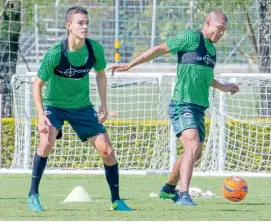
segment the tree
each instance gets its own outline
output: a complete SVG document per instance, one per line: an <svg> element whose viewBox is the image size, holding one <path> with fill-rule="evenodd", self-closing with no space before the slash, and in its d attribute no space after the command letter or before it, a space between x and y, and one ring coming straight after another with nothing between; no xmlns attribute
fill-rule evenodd
<svg viewBox="0 0 271 222"><path fill-rule="evenodd" d="M271 8L271 1L269 0L259 0L259 13L260 17L259 32L259 68L260 72L265 73L271 73L271 56L270 52L271 44L271 31L270 33L271 26L270 24L271 20L271 14L270 16ZM271 115L271 87L262 87L261 90L261 116L266 118Z"/></svg>
<svg viewBox="0 0 271 222"><path fill-rule="evenodd" d="M271 20L271 0L259 0L257 5L254 4L257 2L251 0L247 0L227 1L224 6L225 1L218 0L214 1L198 0L196 5L199 9L203 10L204 9L208 12L215 8L219 8L223 11L229 12L228 16L230 20L234 20L234 16L239 16L239 23L241 19L245 25L246 29L244 34L248 33L247 34L250 46L250 51L244 51L241 47L237 47L237 51L242 55L248 58L253 60L256 65L257 63L259 72L264 73L271 73L271 56L270 52L271 40L270 32L271 26L270 24ZM262 118L266 118L271 115L271 88L265 86L260 88L260 105L259 103L260 110L259 114ZM258 10L254 11L253 13L248 10L253 4ZM240 23L238 24L239 29L238 30L242 31ZM256 25L252 24L252 20L255 23L256 20ZM235 40L232 44L236 45ZM244 13L235 13L241 11ZM257 17L260 19L257 22ZM231 14L232 10L234 12ZM231 24L228 25L231 27ZM258 33L259 39L257 36Z"/></svg>
<svg viewBox="0 0 271 222"><path fill-rule="evenodd" d="M12 76L16 71L17 58L19 35L21 26L20 22L21 14L21 1L7 1L4 5L3 13L0 20L0 34L1 32L0 39L0 92L3 96L2 103L2 116L6 117L12 115L12 94L10 82Z"/></svg>

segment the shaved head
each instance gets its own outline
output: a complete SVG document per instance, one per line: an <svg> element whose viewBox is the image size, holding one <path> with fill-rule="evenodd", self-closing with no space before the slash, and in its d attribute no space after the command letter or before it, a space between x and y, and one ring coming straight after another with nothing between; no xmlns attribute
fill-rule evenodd
<svg viewBox="0 0 271 222"><path fill-rule="evenodd" d="M224 34L227 28L228 20L225 14L222 12L218 10L213 10L206 16L204 24L202 31L203 35L212 42L215 43L219 41L220 39Z"/></svg>
<svg viewBox="0 0 271 222"><path fill-rule="evenodd" d="M205 20L216 20L214 21L220 20L224 20L227 24L228 20L228 19L224 13L218 10L213 10L215 11L212 11L207 15Z"/></svg>

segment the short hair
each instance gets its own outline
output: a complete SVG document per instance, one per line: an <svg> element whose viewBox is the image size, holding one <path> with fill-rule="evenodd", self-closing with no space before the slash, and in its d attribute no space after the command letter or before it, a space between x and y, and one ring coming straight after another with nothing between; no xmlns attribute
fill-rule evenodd
<svg viewBox="0 0 271 222"><path fill-rule="evenodd" d="M206 17L206 19L215 19L215 20L219 17L223 19L226 23L228 23L228 19L226 15L222 12L218 10L214 10L210 12Z"/></svg>
<svg viewBox="0 0 271 222"><path fill-rule="evenodd" d="M65 15L65 22L68 22L71 16L74 16L72 15L80 13L83 14L88 15L88 13L86 9L80 6L73 6L69 8L68 8Z"/></svg>

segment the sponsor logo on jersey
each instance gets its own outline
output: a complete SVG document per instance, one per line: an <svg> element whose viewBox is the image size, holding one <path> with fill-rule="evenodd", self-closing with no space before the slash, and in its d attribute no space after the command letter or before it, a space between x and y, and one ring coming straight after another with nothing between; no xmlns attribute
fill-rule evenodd
<svg viewBox="0 0 271 222"><path fill-rule="evenodd" d="M206 55L203 57L197 57L198 62L199 61L202 61L203 60L207 65L211 63L215 65L216 64L214 60L211 60L213 59L209 56L211 55L206 54L208 55Z"/></svg>
<svg viewBox="0 0 271 222"><path fill-rule="evenodd" d="M58 72L65 75L69 77L71 77L77 74L78 73L86 73L90 71L92 69L75 69L71 67L73 66L70 66L70 68L64 71L64 72L60 70L58 70Z"/></svg>

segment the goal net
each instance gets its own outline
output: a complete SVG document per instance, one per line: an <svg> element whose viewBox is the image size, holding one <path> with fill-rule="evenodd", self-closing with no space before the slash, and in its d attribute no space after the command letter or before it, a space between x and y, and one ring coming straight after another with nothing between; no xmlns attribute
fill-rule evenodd
<svg viewBox="0 0 271 222"><path fill-rule="evenodd" d="M270 138L271 134L271 78L270 74L241 74L225 73L218 77L218 81L225 83L234 83L239 85L240 92L234 95L211 89L210 94L210 128L209 135L205 150L199 166L199 170L205 172L213 172L220 174L223 172L239 172L242 174L266 175L271 172L271 142Z"/></svg>
<svg viewBox="0 0 271 222"><path fill-rule="evenodd" d="M167 118L167 107L171 94L171 90L172 78L164 76L138 76L132 73L127 75L108 77L108 105L109 117L105 125L113 146L116 150L119 167L122 171L138 173L148 170L154 171L161 170L168 170L170 158L170 124ZM12 86L14 94L14 103L16 123L16 141L14 158L12 167L16 169L31 169L33 156L39 144L39 134L37 130L37 117L32 95L32 82L36 73L24 75L14 75L12 81ZM65 170L65 172L74 171L98 171L103 169L103 163L97 151L88 143L82 143L67 122L63 128L63 135L61 139L56 142L54 148L51 152L47 167L48 170L61 171ZM96 84L95 76L91 74L90 81L90 98L96 110L98 110L100 102L99 96Z"/></svg>
<svg viewBox="0 0 271 222"><path fill-rule="evenodd" d="M210 107L206 113L206 142L201 160L196 165L195 173L202 175L223 175L228 173L262 175L268 175L271 171L271 139L271 121L270 117L271 111L271 79L270 75L252 74L222 74L216 77L220 82L239 84L240 92L234 95L211 88L210 93ZM109 118L105 124L113 145L116 149L121 172L136 173L156 172L160 173L169 172L176 158L183 150L171 129L167 113L167 107L170 100L175 80L174 75L162 75L129 73L128 75L108 76L108 102ZM13 76L12 82L16 123L16 146L12 168L17 169L31 169L33 156L39 142L39 134L37 130L37 118L31 94L32 82L35 74ZM64 124L63 137L56 144L50 155L47 169L51 172L89 172L93 173L100 172L103 168L102 162L97 152L90 144L81 142L68 124ZM91 100L97 109L99 105L99 99L94 76L90 77L90 94Z"/></svg>

